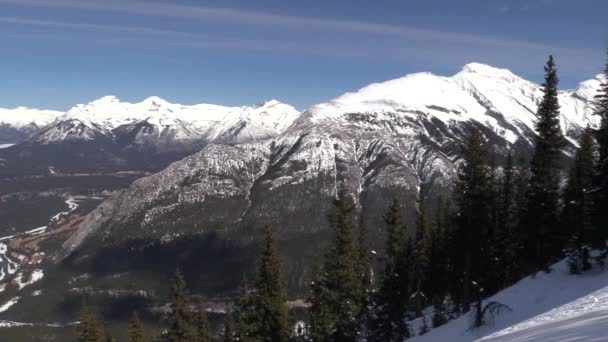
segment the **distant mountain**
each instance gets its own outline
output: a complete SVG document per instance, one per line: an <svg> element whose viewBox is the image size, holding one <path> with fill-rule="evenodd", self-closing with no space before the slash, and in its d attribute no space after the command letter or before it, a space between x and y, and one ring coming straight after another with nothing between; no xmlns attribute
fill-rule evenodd
<svg viewBox="0 0 608 342"><path fill-rule="evenodd" d="M63 112L46 110L42 110L21 107L13 109L4 109L0 108L0 144L13 144L22 142L26 140L59 117L64 114Z"/></svg>
<svg viewBox="0 0 608 342"><path fill-rule="evenodd" d="M256 120L236 120L240 124L215 126L237 128L210 135L209 141L230 142L231 144L209 144L199 152L172 164L159 173L136 181L129 189L115 195L103 203L83 221L78 230L64 245L64 255L71 254L76 264L85 259L111 268L109 251L138 250L156 242L168 249L174 239L211 233L246 245L253 241L263 225L273 226L287 247L285 251L290 284L299 284L308 264L305 260L314 257L328 234L326 216L340 182L344 182L354 195L372 236L372 245L381 246L383 234L382 216L393 196L400 197L409 221L414 217L415 201L420 186L426 190L429 204L437 203L437 197L447 195L461 158L461 146L471 126L479 128L495 149L498 163L511 147L522 157L529 158L535 134L536 110L542 95L541 87L506 70L474 63L466 65L457 75L448 77L419 73L365 87L304 111L291 125L261 125ZM575 89L560 92L561 124L570 144L563 150L566 163L576 146L576 140L586 126L597 127L599 119L592 115L592 100L601 82L599 77L582 83ZM275 127L277 135L266 140L244 143L240 137L263 136L269 127Z"/></svg>
<svg viewBox="0 0 608 342"><path fill-rule="evenodd" d="M84 105L78 105L65 113L24 109L0 110L0 143L17 145L0 150L0 175L8 176L43 173L51 167L61 172L87 172L136 169L159 170L170 162L180 159L213 142L230 144L252 142L273 137L283 132L301 113L294 108L274 100L250 107L228 107L206 104L187 106L170 103L157 97L151 97L139 103L122 102L115 97L108 96ZM13 116L20 113L27 113L16 120Z"/></svg>

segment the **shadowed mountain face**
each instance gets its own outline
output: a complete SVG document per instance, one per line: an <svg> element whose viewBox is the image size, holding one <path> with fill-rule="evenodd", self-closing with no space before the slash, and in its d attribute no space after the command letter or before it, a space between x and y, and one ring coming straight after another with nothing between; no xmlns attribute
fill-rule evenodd
<svg viewBox="0 0 608 342"><path fill-rule="evenodd" d="M508 71L479 64L469 64L453 77L441 77L427 73L415 74L370 86L308 109L286 130L273 138L256 142L231 145L210 144L197 153L170 165L161 172L137 181L128 189L116 194L87 216L77 231L63 246L62 256L72 255L66 262L76 267L113 259L105 253L109 250L119 251L127 246L133 251L144 251L149 244L158 244L166 249L188 237L214 235L244 250L250 249L265 225L271 225L287 248L283 249L290 284L300 288L313 259L329 235L326 214L330 209L339 183L344 182L356 199L370 234L372 246L381 247L383 238L382 215L393 197L400 197L408 222L414 217L416 195L421 186L425 189L431 205L448 193L460 159L460 147L471 127L478 127L495 148L498 163L511 147L521 156L529 156L533 146L536 108L542 96L541 86L522 79ZM576 139L586 126L596 127L598 119L591 115L592 99L600 83L600 78L584 82L576 89L559 93L562 128L571 144L563 151L566 163L574 148ZM214 260L199 260L205 264Z"/></svg>

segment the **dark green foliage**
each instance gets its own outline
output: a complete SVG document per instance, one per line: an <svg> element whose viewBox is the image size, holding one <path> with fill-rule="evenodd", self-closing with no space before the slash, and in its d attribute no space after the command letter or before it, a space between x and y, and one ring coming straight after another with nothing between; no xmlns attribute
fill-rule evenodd
<svg viewBox="0 0 608 342"><path fill-rule="evenodd" d="M595 181L594 192L595 190L596 225L599 230L594 242L597 247L604 249L606 248L606 240L608 237L608 213L606 209L608 206L608 64L607 62L604 71L604 81L601 85L599 92L596 96L595 113L601 118L600 127L597 133L597 139L599 147L599 160L597 164L597 175Z"/></svg>
<svg viewBox="0 0 608 342"><path fill-rule="evenodd" d="M529 261L529 266L532 271L547 267L552 257L558 254L563 243L560 239L558 229L559 225L560 171L561 150L565 145L565 140L562 134L559 121L558 80L554 59L551 55L545 67L545 81L543 85L544 96L539 106L537 114L538 120L536 126L538 135L535 142L535 152L531 164L531 174L528 205L525 220L526 235L525 240L525 255Z"/></svg>
<svg viewBox="0 0 608 342"><path fill-rule="evenodd" d="M499 202L497 222L498 222L495 241L496 241L497 268L500 272L499 281L497 285L501 288L505 287L513 283L520 278L521 274L519 263L519 255L521 248L521 243L518 234L519 217L521 213L520 203L518 201L517 196L517 191L526 191L517 188L525 185L527 181L521 171L516 170L513 159L512 151L509 151L503 173L499 183L499 192L497 197Z"/></svg>
<svg viewBox="0 0 608 342"><path fill-rule="evenodd" d="M80 322L77 327L76 334L78 342L106 342L105 330L102 323L100 322L90 310L86 304L83 304L80 317Z"/></svg>
<svg viewBox="0 0 608 342"><path fill-rule="evenodd" d="M427 301L427 297L426 293L430 263L429 265L429 249L431 234L430 234L426 216L427 212L424 195L421 190L418 196L418 208L416 220L416 229L414 241L414 245L412 265L412 273L411 278L413 283L412 288L414 292L412 298L415 316L418 317L422 315L422 310Z"/></svg>
<svg viewBox="0 0 608 342"><path fill-rule="evenodd" d="M186 293L186 283L180 271L176 271L173 277L171 291L171 311L169 319L168 340L170 342L189 342L194 341L196 336L195 329L191 324L193 316L187 294Z"/></svg>
<svg viewBox="0 0 608 342"><path fill-rule="evenodd" d="M205 308L201 305L198 310L197 321L196 320L197 340L199 342L210 342L212 341L210 329L210 324L208 320Z"/></svg>
<svg viewBox="0 0 608 342"><path fill-rule="evenodd" d="M331 242L320 271L312 285L311 306L310 310L311 320L311 334L313 339L319 341L352 341L356 339L359 325L358 320L361 308L361 299L360 280L358 276L359 268L357 264L358 256L354 233L354 223L355 205L343 185L338 192L338 197L335 201L333 213L329 217L330 224L336 235Z"/></svg>
<svg viewBox="0 0 608 342"><path fill-rule="evenodd" d="M279 342L288 340L289 328L288 315L286 305L286 294L282 278L280 261L275 241L269 228L266 228L265 237L265 243L261 262L256 275L255 290L252 296L254 311L257 318L252 337L256 340L263 341L274 341Z"/></svg>
<svg viewBox="0 0 608 342"><path fill-rule="evenodd" d="M222 337L222 341L225 342L232 342L237 341L236 335L235 332L235 326L232 313L229 309L227 309L224 320L224 324Z"/></svg>
<svg viewBox="0 0 608 342"><path fill-rule="evenodd" d="M493 225L492 208L493 201L492 176L489 159L489 151L483 138L478 130L472 129L463 151L464 161L459 170L454 193L455 199L458 209L456 222L455 245L453 260L455 274L460 275L459 279L454 279L460 286L460 292L455 297L461 304L464 312L468 312L473 301L479 301L485 294L481 292L484 289L491 256L493 252L490 248L492 243L492 229Z"/></svg>
<svg viewBox="0 0 608 342"><path fill-rule="evenodd" d="M384 217L387 230L387 240L384 271L382 275L380 287L375 299L375 317L372 326L370 341L401 341L411 335L406 319L410 307L411 285L411 265L413 250L413 240L405 235L407 230L400 213L401 209L399 201L395 198Z"/></svg>
<svg viewBox="0 0 608 342"><path fill-rule="evenodd" d="M137 312L134 312L131 320L128 326L128 342L145 342L148 340L145 336L144 329L143 325L138 316Z"/></svg>
<svg viewBox="0 0 608 342"><path fill-rule="evenodd" d="M241 287L241 292L239 300L236 325L235 330L235 334L239 341L250 341L254 340L255 328L258 323L258 317L256 314L253 300L249 290L247 279L245 278Z"/></svg>
<svg viewBox="0 0 608 342"><path fill-rule="evenodd" d="M591 130L587 129L584 133L580 142L580 148L577 152L575 158L564 193L564 208L562 218L563 230L563 234L570 239L570 245L568 246L569 262L571 273L579 273L588 270L591 266L589 255L595 234L592 222L593 207L593 203L591 191L593 184L594 163L593 152L593 139Z"/></svg>

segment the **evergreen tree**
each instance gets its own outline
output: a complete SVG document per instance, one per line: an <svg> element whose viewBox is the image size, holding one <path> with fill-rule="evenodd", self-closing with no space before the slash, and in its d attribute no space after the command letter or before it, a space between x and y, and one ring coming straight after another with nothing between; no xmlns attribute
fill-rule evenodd
<svg viewBox="0 0 608 342"><path fill-rule="evenodd" d="M426 215L426 205L424 195L421 189L418 198L418 207L416 221L416 228L414 244L412 268L412 277L413 284L412 288L414 291L412 298L414 306L414 312L416 317L422 316L422 310L426 302L426 296L425 292L428 278L429 268L429 252L428 247L430 243L430 237Z"/></svg>
<svg viewBox="0 0 608 342"><path fill-rule="evenodd" d="M570 268L573 273L579 273L589 269L591 266L589 256L594 235L592 222L593 206L591 191L593 184L594 163L593 152L593 139L591 130L587 129L581 137L580 148L577 152L564 193L564 207L562 223L565 228L563 230L564 234L570 238L569 255L569 262Z"/></svg>
<svg viewBox="0 0 608 342"><path fill-rule="evenodd" d="M366 339L369 335L369 331L372 320L372 312L371 308L373 300L372 281L373 283L372 275L373 274L369 246L367 240L367 230L364 218L360 217L357 243L358 257L358 274L360 285L360 297L361 309L359 314L360 328L361 333L360 337Z"/></svg>
<svg viewBox="0 0 608 342"><path fill-rule="evenodd" d="M311 334L314 340L321 341L354 341L357 337L358 324L357 320L361 309L361 295L357 264L358 256L355 240L353 219L355 206L344 185L342 185L335 200L333 213L329 216L329 221L335 235L325 256L322 268L312 286L311 305L310 311L311 319Z"/></svg>
<svg viewBox="0 0 608 342"><path fill-rule="evenodd" d="M545 81L543 85L543 91L544 95L537 112L538 120L536 126L537 134L534 154L531 165L531 174L528 206L525 219L526 233L525 250L527 258L530 262L530 267L534 270L547 267L552 257L558 255L563 242L560 238L557 230L559 226L560 170L561 148L564 147L565 141L561 131L559 119L558 87L558 78L554 60L551 55L545 67Z"/></svg>
<svg viewBox="0 0 608 342"><path fill-rule="evenodd" d="M169 319L168 340L170 342L190 342L195 340L195 330L191 323L192 321L192 313L186 291L186 283L180 271L178 269L173 276L171 291L171 311Z"/></svg>
<svg viewBox="0 0 608 342"><path fill-rule="evenodd" d="M241 287L241 292L238 305L237 320L235 330L235 335L239 341L255 341L255 332L256 328L259 324L258 321L258 317L255 310L254 302L250 293L247 280L245 277Z"/></svg>
<svg viewBox="0 0 608 342"><path fill-rule="evenodd" d="M484 285L483 281L489 268L490 254L488 247L491 243L492 217L492 178L489 159L489 152L481 133L476 129L472 129L463 151L464 160L459 170L454 194L458 209L456 239L456 253L454 257L455 272L463 277L459 279L461 294L457 297L461 301L463 312L468 312L473 301L479 302L483 296Z"/></svg>
<svg viewBox="0 0 608 342"><path fill-rule="evenodd" d="M81 315L79 323L76 332L78 342L106 342L105 331L103 325L95 316L90 310L86 304L83 304L81 311Z"/></svg>
<svg viewBox="0 0 608 342"><path fill-rule="evenodd" d="M210 342L212 341L210 329L210 324L207 317L206 312L203 306L201 305L198 310L197 323L197 342Z"/></svg>
<svg viewBox="0 0 608 342"><path fill-rule="evenodd" d="M407 314L410 307L411 285L410 277L413 248L413 241L406 236L407 228L403 222L400 212L401 208L399 202L395 197L384 218L387 230L387 239L384 260L384 270L379 289L375 299L375 315L369 340L381 342L401 341L406 338L410 337L410 330L407 321Z"/></svg>
<svg viewBox="0 0 608 342"><path fill-rule="evenodd" d="M233 342L238 340L235 337L235 326L233 318L231 311L227 308L227 309L224 320L224 326L222 340L224 342Z"/></svg>
<svg viewBox="0 0 608 342"><path fill-rule="evenodd" d="M446 205L441 197L438 200L435 218L434 225L429 234L428 253L429 268L428 271L428 295L433 305L434 312L432 320L432 326L437 327L447 322L447 314L445 304L445 299L448 289L446 285L449 281L450 268L449 264L447 223L445 218L446 214Z"/></svg>
<svg viewBox="0 0 608 342"><path fill-rule="evenodd" d="M275 241L269 228L266 228L265 235L265 244L261 262L256 276L255 289L253 299L255 314L258 318L258 324L255 328L254 333L254 337L261 341L268 341L279 342L288 340L289 333L288 312L285 304L287 298L282 279L280 261Z"/></svg>
<svg viewBox="0 0 608 342"><path fill-rule="evenodd" d="M500 185L500 203L498 217L498 230L496 234L498 264L497 267L501 273L499 287L503 288L515 282L520 276L519 260L520 244L517 233L520 211L517 200L517 174L514 163L512 151L509 151L506 161ZM520 183L524 184L528 181L524 179Z"/></svg>
<svg viewBox="0 0 608 342"><path fill-rule="evenodd" d="M132 318L128 326L128 342L145 342L148 340L145 336L144 329L143 325L138 316L137 312L133 312Z"/></svg>
<svg viewBox="0 0 608 342"><path fill-rule="evenodd" d="M597 176L595 180L595 208L597 233L594 239L594 245L599 248L606 249L606 239L608 239L608 213L606 209L608 206L608 61L604 70L604 80L601 85L599 92L596 96L595 109L595 114L600 117L600 127L597 133L597 139L599 147L599 159L597 165Z"/></svg>

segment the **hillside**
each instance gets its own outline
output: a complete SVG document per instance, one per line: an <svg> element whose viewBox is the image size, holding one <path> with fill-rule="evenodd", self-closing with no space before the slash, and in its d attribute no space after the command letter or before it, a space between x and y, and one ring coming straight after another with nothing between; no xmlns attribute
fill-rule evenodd
<svg viewBox="0 0 608 342"><path fill-rule="evenodd" d="M571 275L568 271L566 260L553 265L551 273L540 272L535 275L527 277L510 287L487 299L486 302L497 301L507 306L512 310L503 312L487 325L475 330L471 330L471 316L463 316L429 332L425 335L416 337L410 340L417 342L465 342L482 341L486 342L555 341L601 341L605 334L605 323L608 318L608 271L598 267L582 275Z"/></svg>

